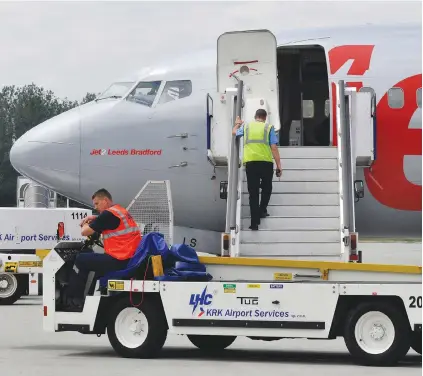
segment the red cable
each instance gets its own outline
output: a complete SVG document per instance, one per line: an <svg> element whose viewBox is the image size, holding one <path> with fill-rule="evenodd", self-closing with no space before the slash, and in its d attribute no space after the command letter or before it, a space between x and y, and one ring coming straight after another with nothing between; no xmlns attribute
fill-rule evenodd
<svg viewBox="0 0 423 376"><path fill-rule="evenodd" d="M130 302L132 306L136 308L140 307L143 302L144 298L144 282L145 282L149 264L151 256L150 256L148 260L144 276L143 280L142 291L142 297L141 301L138 305L134 305L132 298L132 292L133 278L130 279L131 282L130 287Z"/></svg>

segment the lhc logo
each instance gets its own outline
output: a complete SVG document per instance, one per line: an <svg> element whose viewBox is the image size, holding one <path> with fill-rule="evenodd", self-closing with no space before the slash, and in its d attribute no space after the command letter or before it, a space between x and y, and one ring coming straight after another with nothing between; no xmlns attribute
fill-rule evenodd
<svg viewBox="0 0 423 376"><path fill-rule="evenodd" d="M205 312L202 306L206 305L207 306L211 304L212 303L213 295L211 294L207 294L207 285L203 290L201 294L191 294L189 305L193 306L192 315L196 310L198 306L200 308L200 312L197 317L201 317L204 313Z"/></svg>

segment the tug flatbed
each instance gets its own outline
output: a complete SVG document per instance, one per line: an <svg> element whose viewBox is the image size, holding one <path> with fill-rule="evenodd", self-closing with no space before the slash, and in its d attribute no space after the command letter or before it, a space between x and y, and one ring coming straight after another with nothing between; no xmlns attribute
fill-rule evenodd
<svg viewBox="0 0 423 376"><path fill-rule="evenodd" d="M421 266L363 264L218 257L199 257L213 278L209 281L169 281L125 279L109 279L107 288L86 296L83 312L56 312L56 275L65 264L71 264L77 250L69 250L69 243L61 249L60 244L44 259L44 273L47 278L44 284L44 329L52 332L73 331L88 334L107 334L115 352L124 357L154 357L159 355L169 333L187 335L192 343L205 351L214 352L226 348L239 336L265 340L288 338L331 339L343 337L350 352L359 364L391 366L401 360L411 347L421 353ZM152 256L153 275L158 278L163 274L161 256Z"/></svg>

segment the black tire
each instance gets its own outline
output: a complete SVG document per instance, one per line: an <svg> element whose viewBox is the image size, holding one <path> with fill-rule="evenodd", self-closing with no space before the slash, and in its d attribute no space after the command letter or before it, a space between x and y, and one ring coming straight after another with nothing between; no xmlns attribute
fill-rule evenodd
<svg viewBox="0 0 423 376"><path fill-rule="evenodd" d="M235 340L237 336L229 336L207 335L187 335L187 336L191 343L201 350L208 352L216 352L221 351L230 346Z"/></svg>
<svg viewBox="0 0 423 376"><path fill-rule="evenodd" d="M405 357L410 348L410 343L411 335L408 320L401 309L394 305L383 302L375 302L373 303L362 303L352 309L348 314L346 320L344 334L344 339L347 347L350 353L355 359L360 364L368 366L392 366ZM356 325L359 319L368 312L380 312L386 315L392 323L395 330L394 339L390 347L384 352L377 354L372 354L361 348L356 339L355 332Z"/></svg>
<svg viewBox="0 0 423 376"><path fill-rule="evenodd" d="M107 332L110 343L117 354L125 358L152 358L156 357L164 345L167 337L167 322L160 301L155 299L144 296L144 301L140 307L133 307L129 300L128 295L117 301L110 313L109 319L107 327ZM131 348L120 342L119 337L116 333L116 321L120 313L128 308L133 308L142 312L148 324L148 328L146 338L139 346Z"/></svg>
<svg viewBox="0 0 423 376"><path fill-rule="evenodd" d="M421 355L422 355L422 332L413 331L411 335L411 348L415 351Z"/></svg>
<svg viewBox="0 0 423 376"><path fill-rule="evenodd" d="M12 295L5 298L0 298L0 305L11 305L21 298L25 289L25 285L22 281L26 280L19 275L14 274L10 274L16 281L17 285L17 287L15 291ZM9 274L10 273L3 273L5 274ZM0 277L2 273L0 273Z"/></svg>

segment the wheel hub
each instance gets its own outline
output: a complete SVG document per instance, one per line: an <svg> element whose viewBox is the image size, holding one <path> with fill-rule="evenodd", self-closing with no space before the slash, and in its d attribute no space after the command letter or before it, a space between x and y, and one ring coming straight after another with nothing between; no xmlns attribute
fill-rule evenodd
<svg viewBox="0 0 423 376"><path fill-rule="evenodd" d="M7 289L7 288L9 285L8 281L4 279L0 279L0 290L2 290Z"/></svg>
<svg viewBox="0 0 423 376"><path fill-rule="evenodd" d="M0 298L7 298L13 296L17 289L18 285L16 277L12 274L0 274Z"/></svg>
<svg viewBox="0 0 423 376"><path fill-rule="evenodd" d="M115 330L116 336L120 343L124 346L128 348L136 348L142 345L146 339L148 334L148 322L146 316L138 308L132 307L127 307L120 312L116 318L115 323Z"/></svg>
<svg viewBox="0 0 423 376"><path fill-rule="evenodd" d="M395 329L393 323L389 317L380 311L369 311L362 315L358 320L355 327L355 338L358 345L362 350L369 354L381 354L389 350L395 339Z"/></svg>
<svg viewBox="0 0 423 376"><path fill-rule="evenodd" d="M378 341L382 340L385 336L386 334L386 329L383 325L379 324L374 324L370 332L370 336L373 340Z"/></svg>
<svg viewBox="0 0 423 376"><path fill-rule="evenodd" d="M130 326L129 330L135 335L141 335L142 332L144 332L144 326L141 321L142 320L136 320L136 318Z"/></svg>

